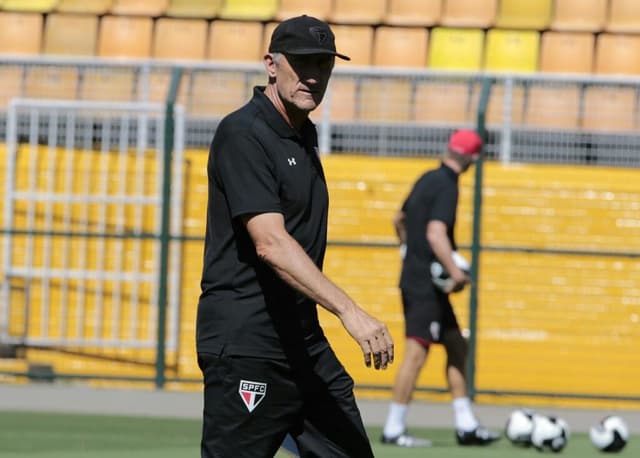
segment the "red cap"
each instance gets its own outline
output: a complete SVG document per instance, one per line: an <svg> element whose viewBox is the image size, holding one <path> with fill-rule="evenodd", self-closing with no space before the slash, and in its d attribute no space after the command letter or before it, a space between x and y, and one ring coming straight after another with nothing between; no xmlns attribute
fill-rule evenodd
<svg viewBox="0 0 640 458"><path fill-rule="evenodd" d="M482 139L474 130L457 130L449 137L448 147L449 151L459 154L466 155L472 155L479 154L482 147Z"/></svg>

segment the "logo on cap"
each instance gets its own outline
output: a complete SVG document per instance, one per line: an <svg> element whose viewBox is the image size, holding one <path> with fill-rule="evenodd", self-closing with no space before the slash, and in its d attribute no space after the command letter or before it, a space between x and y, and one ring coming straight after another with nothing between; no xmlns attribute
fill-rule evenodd
<svg viewBox="0 0 640 458"><path fill-rule="evenodd" d="M319 44L323 44L327 41L328 35L327 31L322 27L318 26L313 26L309 28L309 33L310 31L311 35L315 37Z"/></svg>

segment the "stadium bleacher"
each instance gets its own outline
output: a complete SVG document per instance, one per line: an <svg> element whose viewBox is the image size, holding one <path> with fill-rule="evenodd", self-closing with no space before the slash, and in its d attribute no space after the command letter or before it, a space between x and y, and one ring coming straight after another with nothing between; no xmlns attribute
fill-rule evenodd
<svg viewBox="0 0 640 458"><path fill-rule="evenodd" d="M391 47L406 53L402 40L413 39L418 51L431 44L431 36L449 33L452 39L435 39L438 46L453 46L472 30L480 38L472 50L481 64L468 67L453 60L425 59L420 67L446 69L495 69L496 64L493 58L496 45L505 51L503 42L517 47L519 39L527 35L528 64L515 62L513 70L508 64L506 70L535 72L549 70L537 61L544 51L544 45L539 44L550 31L561 32L567 41L574 32L582 32L577 38L585 41L590 33L594 44L591 50L598 60L610 55L609 42L615 37L613 46L635 52L638 37L632 34L640 32L640 3L631 0L549 0L532 2L524 0L435 0L416 2L404 0L339 0L334 2L289 0L264 0L248 2L233 0L99 0L90 2L74 0L7 0L0 4L0 54L70 54L64 50L83 40L83 56L91 43L97 43L91 54L98 56L152 57L150 47L158 48L157 42L168 45L166 24L169 18L179 17L193 19L195 28L201 28L201 21L207 21L209 28L206 38L200 33L188 36L190 41L198 50L202 46L211 47L218 39L213 36L218 23L236 22L237 26L262 30L287 17L303 13L314 14L340 26L359 26L370 30L365 34L400 41L386 45L385 52L392 54ZM257 34L249 38L261 52L265 43L265 34ZM560 58L552 72L574 72L573 66L562 67ZM606 72L640 73L639 68L619 69L614 66ZM405 66L403 59L394 62L390 59L380 65ZM200 59L218 59L217 53L208 51ZM64 46L60 46L61 33L70 34ZM189 25L185 20L180 30L190 35ZM350 46L347 39L339 36L341 46ZM175 28L172 33L180 42L181 36ZM379 64L365 59L360 65ZM118 51L125 43L132 50ZM84 40L71 39L81 32ZM438 53L440 49L430 49L430 53ZM497 63L499 70L505 66Z"/></svg>
<svg viewBox="0 0 640 458"><path fill-rule="evenodd" d="M170 62L259 62L273 29L282 18L303 13L314 14L332 23L341 50L352 57L352 62L338 62L338 69L353 66L387 69L394 67L419 70L483 72L510 74L640 75L640 34L640 9L637 2L624 0L548 0L532 2L523 0L432 0L416 2L405 0L340 0L336 1L264 0L248 2L232 0L99 0L91 2L72 0L7 1L0 3L0 55L23 56L77 56L125 59L160 59ZM405 80L398 83L366 81L360 76L338 75L334 80L331 115L337 121L360 120L429 122L435 120L428 112L437 110L414 105L410 100L437 97L432 90L434 81ZM74 72L83 82L69 83L73 71L57 72L49 79L69 86L62 90L36 91L51 98L100 95L100 91L85 89L84 70ZM187 73L182 99L188 103L188 112L200 116L218 116L222 109L203 106L201 93L193 91L206 88L201 80L210 78L196 75L191 83ZM3 100L16 95L27 95L38 71L28 71L3 68L7 84L1 96ZM456 96L463 107L445 109L442 122L448 123L469 120L467 109L474 106L476 90L459 81L447 81L463 93ZM133 66L116 71L125 94L137 99L142 92L139 71ZM379 87L389 88L388 100L399 99L396 105L407 102L405 107L374 111L375 101L362 100L362 94L375 94ZM159 89L146 90L150 100L159 100L164 91L167 71L152 71ZM539 94L541 106L549 94L559 94L556 89L530 91L525 87L524 104ZM584 87L576 84L580 106L587 101ZM619 87L623 99L628 97L629 87ZM634 125L637 107L633 106L634 117L622 125ZM88 71L88 85L96 85L94 79ZM580 111L577 127L584 127L582 116ZM237 90L245 97L250 92L246 88ZM611 84L607 92L615 92L619 88ZM571 105L575 90L568 93ZM501 118L494 103L493 114ZM225 108L238 100L234 96Z"/></svg>

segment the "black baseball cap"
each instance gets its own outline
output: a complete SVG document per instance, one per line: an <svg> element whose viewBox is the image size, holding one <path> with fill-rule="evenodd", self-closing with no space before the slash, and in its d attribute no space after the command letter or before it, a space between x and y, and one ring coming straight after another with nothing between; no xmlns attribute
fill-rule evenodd
<svg viewBox="0 0 640 458"><path fill-rule="evenodd" d="M268 51L296 55L329 54L345 60L350 60L350 57L336 52L335 37L328 24L316 18L305 15L288 19L280 23L273 31Z"/></svg>

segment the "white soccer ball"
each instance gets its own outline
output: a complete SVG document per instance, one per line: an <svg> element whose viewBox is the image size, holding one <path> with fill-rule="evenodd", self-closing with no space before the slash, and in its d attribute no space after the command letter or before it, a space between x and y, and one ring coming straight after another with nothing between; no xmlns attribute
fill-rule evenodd
<svg viewBox="0 0 640 458"><path fill-rule="evenodd" d="M430 271L432 280L437 288L445 292L449 292L453 286L453 281L450 277L448 272L444 268L438 261L431 262ZM469 275L471 266L469 262L460 254L456 251L452 251L452 257L455 265Z"/></svg>
<svg viewBox="0 0 640 458"><path fill-rule="evenodd" d="M596 448L604 452L618 452L624 448L629 439L629 430L623 419L618 416L612 415L604 418L598 423L590 428L589 433L590 440Z"/></svg>
<svg viewBox="0 0 640 458"><path fill-rule="evenodd" d="M531 436L531 441L533 446L540 451L549 450L555 452L561 451L567 445L570 434L568 424L563 419L551 416L536 414L533 417L533 428Z"/></svg>
<svg viewBox="0 0 640 458"><path fill-rule="evenodd" d="M517 409L510 414L505 427L505 435L514 445L526 447L531 445L531 436L533 429L533 420L534 412L529 409Z"/></svg>

